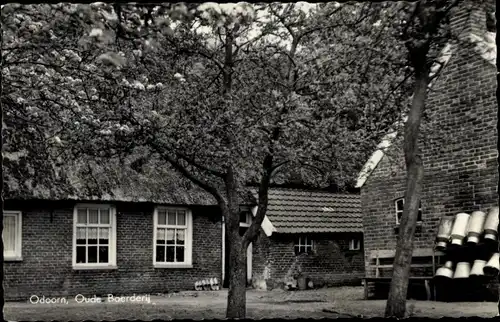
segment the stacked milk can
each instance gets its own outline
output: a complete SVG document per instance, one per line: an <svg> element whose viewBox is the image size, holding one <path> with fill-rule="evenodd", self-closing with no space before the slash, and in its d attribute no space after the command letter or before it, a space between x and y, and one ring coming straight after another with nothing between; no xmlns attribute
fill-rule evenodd
<svg viewBox="0 0 500 322"><path fill-rule="evenodd" d="M486 213L482 211L475 211L470 214L466 213L459 213L454 216L446 216L442 217L438 229L435 248L439 251L445 252L445 264L437 270L435 276L436 280L451 280L459 283L465 279L483 280L486 278L496 276L499 271L499 262L498 241L499 207L493 207Z"/></svg>

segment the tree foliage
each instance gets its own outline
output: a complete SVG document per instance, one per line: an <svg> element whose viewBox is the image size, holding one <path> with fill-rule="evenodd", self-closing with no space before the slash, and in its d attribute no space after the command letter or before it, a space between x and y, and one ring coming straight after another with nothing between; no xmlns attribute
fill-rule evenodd
<svg viewBox="0 0 500 322"><path fill-rule="evenodd" d="M226 218L232 270L228 306L228 317L244 317L244 260L248 244L256 238L267 208L267 192L270 185L297 181L316 187L349 185L375 144L391 125L400 119L409 97L409 78L412 74L392 24L394 10L385 4L359 3L328 3L315 5L270 3L254 4L88 4L65 4L51 5L7 5L2 12L2 63L4 119L4 165L9 169L5 189L15 195L14 183L28 191L36 184L50 185L55 177L71 189L71 171L93 174L92 165L100 165L99 174L107 173L118 164L126 165L150 181L175 180L201 188L215 200ZM250 229L242 236L238 235L240 198L249 189L248 184L258 185L258 212ZM110 173L107 184L93 184L94 194L110 193L116 179ZM158 176L158 172L143 170L158 167L175 176ZM38 167L36 174L26 170Z"/></svg>

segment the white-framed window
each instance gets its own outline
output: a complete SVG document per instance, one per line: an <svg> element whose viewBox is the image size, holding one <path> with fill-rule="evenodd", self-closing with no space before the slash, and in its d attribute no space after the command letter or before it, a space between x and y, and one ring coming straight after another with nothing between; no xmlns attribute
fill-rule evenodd
<svg viewBox="0 0 500 322"><path fill-rule="evenodd" d="M404 207L404 197L403 197L395 200L396 219L396 223L398 226L403 213ZM418 216L417 217L417 222L422 222L422 212L421 201L419 204Z"/></svg>
<svg viewBox="0 0 500 322"><path fill-rule="evenodd" d="M73 269L97 269L116 268L116 210L112 205L98 204L77 204L74 209L73 255Z"/></svg>
<svg viewBox="0 0 500 322"><path fill-rule="evenodd" d="M361 240L357 239L351 239L349 242L349 250L360 250L361 246Z"/></svg>
<svg viewBox="0 0 500 322"><path fill-rule="evenodd" d="M3 227L2 236L4 247L4 259L13 261L14 260L22 260L22 215L21 211L3 211Z"/></svg>
<svg viewBox="0 0 500 322"><path fill-rule="evenodd" d="M252 222L252 214L250 210L242 210L244 211L240 211L240 215L239 224L240 227L250 227L250 226Z"/></svg>
<svg viewBox="0 0 500 322"><path fill-rule="evenodd" d="M153 253L153 263L155 267L192 267L192 214L190 210L183 208L156 207L154 211L154 235L153 242L154 246Z"/></svg>
<svg viewBox="0 0 500 322"><path fill-rule="evenodd" d="M251 226L252 220L252 214L250 210L241 210L239 216L240 216L239 221L239 232L240 236L243 236L247 229Z"/></svg>
<svg viewBox="0 0 500 322"><path fill-rule="evenodd" d="M297 238L295 246L295 254L298 255L302 253L310 253L313 251L314 245L314 241L310 238L306 236L301 236Z"/></svg>

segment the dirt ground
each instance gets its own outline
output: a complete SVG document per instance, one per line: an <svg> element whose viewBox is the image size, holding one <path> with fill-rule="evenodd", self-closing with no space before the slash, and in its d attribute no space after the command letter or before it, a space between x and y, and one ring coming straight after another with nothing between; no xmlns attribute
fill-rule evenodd
<svg viewBox="0 0 500 322"><path fill-rule="evenodd" d="M151 295L149 303L113 303L109 302L97 303L78 303L72 298L68 297L68 304L32 304L28 302L6 302L4 309L4 319L11 321L44 321L57 320L62 321L105 320L129 319L134 320L175 319L224 319L227 296L227 292L223 290L211 292L183 292L164 295ZM270 318L312 318L363 317L368 318L382 316L385 308L385 300L362 300L363 294L363 287L340 287L306 291L262 291L248 290L247 295L247 318L253 319ZM497 303L488 302L480 303L449 303L426 301L408 301L408 312L410 316L438 318L445 316L454 317L468 317L472 316L487 317L497 316Z"/></svg>

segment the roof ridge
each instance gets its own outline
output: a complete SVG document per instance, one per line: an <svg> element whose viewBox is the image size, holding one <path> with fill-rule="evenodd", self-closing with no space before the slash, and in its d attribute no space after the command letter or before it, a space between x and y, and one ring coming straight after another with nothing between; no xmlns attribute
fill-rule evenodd
<svg viewBox="0 0 500 322"><path fill-rule="evenodd" d="M359 192L337 192L327 191L319 189L315 189L295 188L288 188L276 187L278 188L272 187L274 188L269 188L269 192L281 190L286 191L306 192L315 193L320 193L336 195L340 195L355 196L359 195Z"/></svg>

